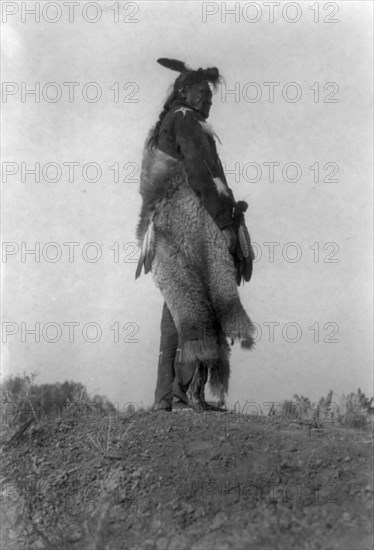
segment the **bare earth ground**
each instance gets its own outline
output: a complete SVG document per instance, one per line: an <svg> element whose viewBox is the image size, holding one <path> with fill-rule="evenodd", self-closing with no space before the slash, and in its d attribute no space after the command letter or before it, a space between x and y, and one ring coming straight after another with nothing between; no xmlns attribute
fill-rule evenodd
<svg viewBox="0 0 374 550"><path fill-rule="evenodd" d="M34 422L13 440L7 436L2 455L2 532L1 549L13 550L51 548L55 549L104 550L135 549L216 550L241 549L365 550L373 548L372 503L373 494L371 429L351 429L324 422L317 428L310 422L273 417L240 416L231 412L188 412L166 413L139 412L133 415L99 416L70 410L69 414Z"/></svg>

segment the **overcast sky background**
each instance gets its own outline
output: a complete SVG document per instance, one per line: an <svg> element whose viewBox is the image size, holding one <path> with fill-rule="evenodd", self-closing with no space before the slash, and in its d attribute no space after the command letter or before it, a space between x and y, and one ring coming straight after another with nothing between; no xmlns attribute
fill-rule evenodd
<svg viewBox="0 0 374 550"><path fill-rule="evenodd" d="M372 2L338 2L337 23L322 22L332 10L320 1L319 23L313 21L312 2L300 2L301 19L291 24L282 15L283 3L274 9L274 23L269 22L269 10L259 1L262 15L255 24L245 20L255 18L254 8L223 20L223 3L209 3L218 12L203 22L201 2L139 2L126 6L119 1L120 17L139 22L114 22L113 2L98 2L102 17L94 24L83 19L85 2L75 8L74 22L69 22L68 9L61 4L61 21L36 23L31 15L22 23L21 7L3 23L2 80L30 87L56 81L63 92L60 101L51 102L28 95L23 103L19 91L2 102L3 162L15 162L20 170L2 183L3 240L20 248L23 241L30 248L55 241L62 249L62 258L54 263L28 255L22 263L20 251L3 259L3 320L20 329L3 344L3 374L39 371L39 383L72 380L84 382L90 392L104 394L121 405L127 402L152 405L157 371L160 320L163 300L150 275L134 281L136 264L122 261L131 259L134 240L140 205L136 173L133 182L121 182L132 171L121 167L127 163L140 164L146 132L156 122L169 88L177 75L155 63L158 57L181 58L194 68L217 66L225 78L227 90L237 88L240 97L218 90L209 119L222 141L218 153L228 169L254 161L262 167L262 176L256 183L254 167L236 181L232 173L227 178L236 198L249 201L246 219L252 238L263 254L256 263L252 281L240 289L241 299L250 317L263 329L254 351L244 353L237 344L232 351L232 372L228 403L280 401L297 393L316 399L333 389L337 397L360 388L372 395L372 172L372 83ZM21 163L58 163L62 169L61 180L51 184L42 175L38 184L30 173L21 180ZM62 330L59 342L47 342L56 335L52 327L38 344L31 334L21 341L21 322L31 328L36 324L58 323ZM89 82L97 82L102 90L102 98L94 104L84 100L81 90ZM292 161L302 168L302 178L294 184L283 179L281 168ZM83 260L83 246L91 241L99 244L103 255L96 264ZM82 166L93 161L103 168L100 182L84 181ZM85 342L81 327L93 322L103 327L99 342ZM281 97L284 84L298 82L303 96L295 103ZM117 321L122 328L120 336L137 339L134 343L114 342L114 331L109 328ZM337 182L322 182L331 171L323 169L325 163L338 164ZM322 102L335 88L322 88L328 81L338 83L337 103ZM296 249L286 243L297 243L302 256L297 263L281 257L284 244L292 260ZM302 331L298 342L288 342L297 334L291 326L282 337L286 323L296 323ZM69 102L68 89L63 82L78 82L73 102ZM72 183L64 162L79 162ZM270 183L265 162L280 162ZM256 89L245 84L256 81L262 92L261 100L252 103ZM66 242L76 242L74 262L70 262ZM70 343L67 322L77 322L74 341ZM265 82L278 82L272 103ZM320 168L319 182L314 182L311 166L318 161ZM110 86L119 82L120 101L115 102ZM121 166L118 184L110 167L117 162ZM120 243L119 263L114 261L113 243ZM268 243L281 243L274 248L274 262L270 261ZM273 342L269 336L268 322L276 323ZM336 326L335 343L323 342ZM95 7L86 7L86 18L95 18ZM285 14L292 19L298 15L292 6ZM52 20L57 12L52 6L45 16ZM312 85L321 93L316 103ZM288 88L289 98L294 98L295 88ZM122 85L136 82L124 92ZM84 251L94 258L93 247ZM51 246L45 253L54 256ZM55 89L46 90L53 98ZM86 91L93 98L93 87Z"/></svg>

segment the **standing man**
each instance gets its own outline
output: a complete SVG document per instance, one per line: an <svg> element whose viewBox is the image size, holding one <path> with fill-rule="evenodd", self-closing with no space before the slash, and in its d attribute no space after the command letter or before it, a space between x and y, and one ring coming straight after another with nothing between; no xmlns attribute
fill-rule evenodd
<svg viewBox="0 0 374 550"><path fill-rule="evenodd" d="M165 67L180 73L174 84L173 88L165 103L156 125L152 130L147 144L149 149L157 148L168 155L182 162L188 176L188 182L215 223L224 235L230 252L234 255L238 248L238 220L242 219L247 203L236 203L232 191L228 186L216 148L213 131L206 121L209 116L212 100L212 89L216 88L221 79L217 68L190 70L183 62L172 59L159 59L158 62ZM195 372L196 365L187 365L183 358L183 350L178 345L178 333L169 309L164 303L161 322L161 336L154 410L172 410L188 408L187 391ZM241 276L248 280L248 266L241 269ZM238 274L238 266L242 265L238 259L236 265Z"/></svg>

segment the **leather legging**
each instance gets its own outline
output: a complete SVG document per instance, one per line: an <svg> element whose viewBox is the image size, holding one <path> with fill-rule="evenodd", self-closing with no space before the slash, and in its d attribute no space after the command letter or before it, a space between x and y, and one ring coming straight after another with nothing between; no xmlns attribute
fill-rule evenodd
<svg viewBox="0 0 374 550"><path fill-rule="evenodd" d="M155 395L155 409L171 409L173 400L173 397L187 403L186 391L193 377L196 365L186 365L183 360L183 351L178 344L178 333L170 312L164 302L161 321L161 334L157 381Z"/></svg>

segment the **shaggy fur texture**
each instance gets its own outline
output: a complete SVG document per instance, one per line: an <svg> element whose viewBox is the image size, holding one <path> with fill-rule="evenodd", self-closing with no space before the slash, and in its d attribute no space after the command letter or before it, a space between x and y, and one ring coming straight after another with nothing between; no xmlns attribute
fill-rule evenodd
<svg viewBox="0 0 374 550"><path fill-rule="evenodd" d="M230 349L226 339L239 340L243 348L252 349L254 328L239 299L236 281L236 271L224 237L188 183L187 175L182 162L176 160L157 149L145 150L143 160L140 191L143 201L137 232L140 247L146 242L140 262L149 266L151 256L153 277L163 296L175 322L186 362L203 362L209 370L211 390L221 398L227 392L230 371L229 362ZM152 218L152 233L150 237L148 232Z"/></svg>

